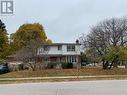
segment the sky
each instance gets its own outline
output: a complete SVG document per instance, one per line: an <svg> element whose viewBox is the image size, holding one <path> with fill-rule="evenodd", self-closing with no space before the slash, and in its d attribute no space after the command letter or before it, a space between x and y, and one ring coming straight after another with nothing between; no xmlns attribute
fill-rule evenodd
<svg viewBox="0 0 127 95"><path fill-rule="evenodd" d="M16 32L16 31L19 27L21 25L25 23L39 23L43 25L47 36L54 42L58 43L63 42L75 42L75 40L79 38L82 34L83 32L86 36L89 33L90 29L91 26L95 25L101 21L102 21L105 19L109 19L115 17L120 17L127 16L127 0L15 0L14 3L15 11L13 15L0 15L0 19L5 23L9 34Z"/></svg>

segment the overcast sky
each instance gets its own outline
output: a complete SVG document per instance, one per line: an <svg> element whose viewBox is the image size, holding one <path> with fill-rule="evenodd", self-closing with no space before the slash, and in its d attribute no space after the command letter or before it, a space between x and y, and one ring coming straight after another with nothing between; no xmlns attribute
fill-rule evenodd
<svg viewBox="0 0 127 95"><path fill-rule="evenodd" d="M13 16L0 16L2 20L6 25L9 33L12 33L16 31L19 27L21 25L25 23L31 23L38 22L42 24L44 26L45 30L46 33L49 38L53 40L53 42L75 42L76 39L81 36L82 32L83 33L87 34L89 32L90 28L90 26L94 25L102 20L107 19L105 18L119 17L126 16L127 14L127 0L15 0L15 12Z"/></svg>

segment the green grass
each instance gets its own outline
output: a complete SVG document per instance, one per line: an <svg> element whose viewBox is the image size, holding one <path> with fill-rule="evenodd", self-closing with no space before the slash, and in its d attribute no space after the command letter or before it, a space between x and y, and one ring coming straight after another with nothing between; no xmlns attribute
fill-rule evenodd
<svg viewBox="0 0 127 95"><path fill-rule="evenodd" d="M123 69L117 68L109 70L104 70L101 68L86 68L78 70L76 69L65 69L61 70L63 69L59 70L46 70L30 71L31 70L24 71L20 71L12 72L5 74L0 75L0 78L19 78L34 77L47 77L62 76L78 76L76 75L81 76L88 76L103 75L127 75L127 69Z"/></svg>

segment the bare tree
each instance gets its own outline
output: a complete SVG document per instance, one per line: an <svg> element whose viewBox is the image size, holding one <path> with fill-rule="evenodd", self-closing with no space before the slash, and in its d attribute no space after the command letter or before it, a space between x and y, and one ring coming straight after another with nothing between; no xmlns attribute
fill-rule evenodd
<svg viewBox="0 0 127 95"><path fill-rule="evenodd" d="M111 18L113 19L106 20L91 28L91 29L90 33L86 36L83 35L81 38L81 41L85 47L85 48L92 49L90 48L95 49L96 53L96 55L101 56L103 64L103 68L107 68L109 66L109 62L105 60L105 57L104 56L109 52L109 48L112 47L122 46L125 47L127 46L127 18ZM111 66L114 65L114 67L117 63L118 58L116 55L113 60Z"/></svg>
<svg viewBox="0 0 127 95"><path fill-rule="evenodd" d="M23 61L24 64L27 64L28 68L29 67L34 71L38 69L38 66L42 65L42 63L38 63L38 56L39 48L43 46L43 44L41 40L37 39L36 40L34 39L35 40L30 40L28 44L27 42L27 45L20 50L16 52L16 59L19 60Z"/></svg>

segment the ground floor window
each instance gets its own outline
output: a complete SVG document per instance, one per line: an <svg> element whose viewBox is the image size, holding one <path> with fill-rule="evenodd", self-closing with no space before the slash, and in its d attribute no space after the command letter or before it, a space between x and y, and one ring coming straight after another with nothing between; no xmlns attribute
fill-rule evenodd
<svg viewBox="0 0 127 95"><path fill-rule="evenodd" d="M70 63L75 63L76 61L76 56L67 56L67 62Z"/></svg>

